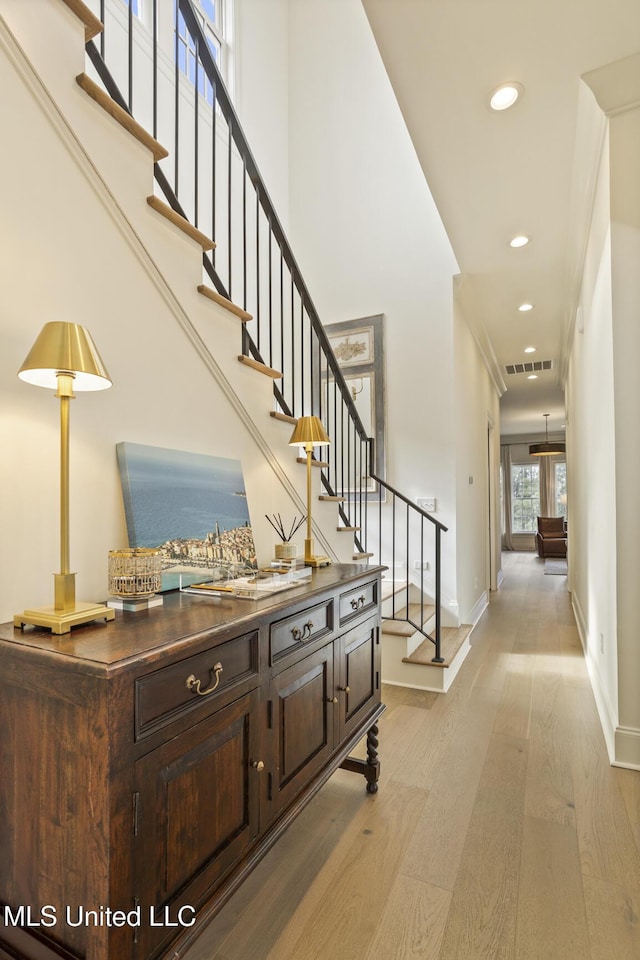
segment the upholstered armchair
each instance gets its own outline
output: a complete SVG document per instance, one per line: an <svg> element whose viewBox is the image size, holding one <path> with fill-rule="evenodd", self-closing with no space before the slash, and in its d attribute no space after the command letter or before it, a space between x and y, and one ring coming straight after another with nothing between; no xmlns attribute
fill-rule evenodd
<svg viewBox="0 0 640 960"><path fill-rule="evenodd" d="M567 557L567 536L564 517L537 517L538 530L536 536L537 552L539 557L543 558L550 557Z"/></svg>

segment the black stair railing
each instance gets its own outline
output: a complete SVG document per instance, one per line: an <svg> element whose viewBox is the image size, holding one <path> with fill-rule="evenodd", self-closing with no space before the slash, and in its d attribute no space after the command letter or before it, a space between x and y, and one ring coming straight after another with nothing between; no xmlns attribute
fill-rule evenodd
<svg viewBox="0 0 640 960"><path fill-rule="evenodd" d="M430 525L434 531L433 571L436 596L436 626L433 635L423 630L423 623L411 624L435 643L436 660L440 660L440 535L446 528L373 473L373 441L367 434L256 163L206 37L198 11L189 0L156 0L148 6L148 18L143 24L134 13L132 0L94 0L94 7L105 28L98 41L86 44L89 58L106 91L171 152L168 158L155 164L156 183L170 206L216 242L216 249L202 257L206 277L218 293L251 314L252 319L243 324L242 353L282 373L274 385L274 400L281 412L292 417L318 415L332 440L319 471L325 495L337 498L340 525L352 531L357 555L377 555L380 562L388 551L396 567L396 503L402 503L406 516L406 568L407 598L411 576L409 550L415 550L413 530ZM377 551L370 549L369 532L373 499L379 501ZM422 565L414 582L422 593L427 583ZM390 499L383 512L383 491Z"/></svg>

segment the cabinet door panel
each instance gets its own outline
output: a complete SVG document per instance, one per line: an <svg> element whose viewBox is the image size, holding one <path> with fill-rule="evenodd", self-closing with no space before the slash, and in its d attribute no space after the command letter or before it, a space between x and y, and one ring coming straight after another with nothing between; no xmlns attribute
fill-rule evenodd
<svg viewBox="0 0 640 960"><path fill-rule="evenodd" d="M363 720L367 713L380 701L380 660L379 629L375 620L370 620L360 626L353 629L340 638L339 669L340 724L339 735L340 739L346 737Z"/></svg>
<svg viewBox="0 0 640 960"><path fill-rule="evenodd" d="M276 811L291 798L305 781L311 778L330 756L334 741L334 717L336 706L333 702L333 644L327 646L287 669L274 678L272 686L272 727L275 768L272 772L272 790Z"/></svg>
<svg viewBox="0 0 640 960"><path fill-rule="evenodd" d="M152 906L163 917L168 906L173 913L185 904L197 906L232 864L242 855L258 831L258 772L250 765L259 759L257 729L258 693L254 691L141 759L136 765L136 784L139 797L136 861L139 866L136 885L144 916ZM144 952L161 942L168 931L162 928L150 928L144 922L140 934Z"/></svg>

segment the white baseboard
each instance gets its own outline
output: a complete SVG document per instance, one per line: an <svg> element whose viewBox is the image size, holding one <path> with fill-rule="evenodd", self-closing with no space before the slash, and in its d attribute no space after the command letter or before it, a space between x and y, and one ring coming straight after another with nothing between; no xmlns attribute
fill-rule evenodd
<svg viewBox="0 0 640 960"><path fill-rule="evenodd" d="M615 758L612 762L614 766L626 768L640 771L640 729L623 727L617 726L615 732Z"/></svg>
<svg viewBox="0 0 640 960"><path fill-rule="evenodd" d="M588 673L611 765L640 771L640 729L618 726L614 709L604 688L591 655L591 646L589 642L586 620L576 592L571 593L571 601L583 650Z"/></svg>
<svg viewBox="0 0 640 960"><path fill-rule="evenodd" d="M487 608L489 604L489 597L487 591L483 591L471 610L469 621L471 625L475 626L484 612Z"/></svg>

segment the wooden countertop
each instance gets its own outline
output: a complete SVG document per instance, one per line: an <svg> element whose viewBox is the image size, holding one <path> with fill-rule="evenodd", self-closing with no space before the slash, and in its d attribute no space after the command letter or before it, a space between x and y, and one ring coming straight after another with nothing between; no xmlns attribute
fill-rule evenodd
<svg viewBox="0 0 640 960"><path fill-rule="evenodd" d="M32 655L69 658L89 668L93 665L100 673L116 666L122 667L130 660L158 650L164 646L213 632L225 632L225 627L236 629L264 614L271 619L278 610L311 601L315 595L343 586L367 576L375 577L386 567L351 563L333 565L313 571L311 581L259 600L241 599L223 595L219 598L182 593L175 591L164 594L164 605L134 613L116 611L116 619L110 623L98 622L74 627L69 634L55 635L45 628L26 626L21 630L10 623L0 624L0 649L9 654L19 648L28 648Z"/></svg>

